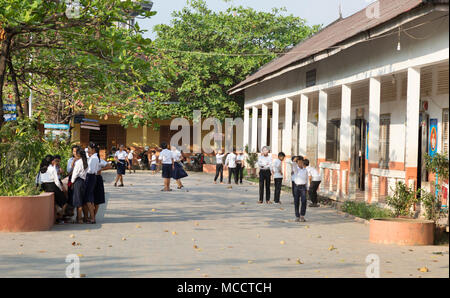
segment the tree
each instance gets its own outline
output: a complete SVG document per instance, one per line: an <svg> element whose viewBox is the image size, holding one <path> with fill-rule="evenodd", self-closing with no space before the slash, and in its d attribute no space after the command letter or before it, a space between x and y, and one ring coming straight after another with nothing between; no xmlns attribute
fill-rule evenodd
<svg viewBox="0 0 450 298"><path fill-rule="evenodd" d="M15 103L19 106L19 114L23 117L23 99L28 96L27 91L29 87L45 100L40 108L50 107L55 108L55 103L61 104L63 121L67 121L76 112L95 112L101 115L130 113L127 104L143 100L142 87L152 83L147 80L150 67L148 58L152 52L151 40L142 38L142 31L137 24L131 30L118 28L118 24L127 22L131 12L148 17L155 14L142 8L148 1L144 0L139 3L129 0L79 0L80 6L71 12L65 0L0 0L0 37L1 41L0 58L0 127L3 123L3 105L5 98L11 99L14 92ZM5 91L10 93L6 98Z"/></svg>
<svg viewBox="0 0 450 298"><path fill-rule="evenodd" d="M150 59L154 68L151 73L153 84L149 86L147 97L152 99L144 102L141 108L142 118L129 116L124 119L124 123L136 124L150 124L152 119L169 119L175 116L192 118L192 111L196 109L201 110L204 116L211 116L223 119L228 116L241 116L242 96L232 97L228 95L227 90L244 79L263 65L319 30L320 26L307 26L302 18L283 15L284 9L274 9L270 12L260 12L250 8L232 7L222 12L215 12L209 9L203 0L188 1L188 6L179 11L173 13L173 18L170 25L157 25L154 29L157 34L154 44L157 51Z"/></svg>

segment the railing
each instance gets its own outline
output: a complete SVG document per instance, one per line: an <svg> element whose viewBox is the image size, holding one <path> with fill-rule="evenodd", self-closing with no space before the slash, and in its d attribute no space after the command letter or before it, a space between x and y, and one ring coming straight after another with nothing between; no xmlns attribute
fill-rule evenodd
<svg viewBox="0 0 450 298"><path fill-rule="evenodd" d="M340 171L340 164L327 162L322 162L319 167L320 169L320 173L322 180L319 191L323 195L336 198L339 197Z"/></svg>
<svg viewBox="0 0 450 298"><path fill-rule="evenodd" d="M392 195L398 181L405 183L406 175L406 171L391 170L376 168L371 169L372 189L372 196L371 203L375 202L384 201L385 197Z"/></svg>

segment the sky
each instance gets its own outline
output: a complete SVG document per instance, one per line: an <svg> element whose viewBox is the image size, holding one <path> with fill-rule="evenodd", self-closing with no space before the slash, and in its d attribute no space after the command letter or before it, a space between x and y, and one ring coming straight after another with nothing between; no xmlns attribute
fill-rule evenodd
<svg viewBox="0 0 450 298"><path fill-rule="evenodd" d="M283 7L287 8L287 14L292 14L306 20L308 25L314 25L318 24L327 25L337 19L339 15L339 4L341 4L343 16L346 17L362 9L374 1L368 0L279 0L275 1L271 0L231 0L228 4L222 0L206 0L208 7L213 10L218 11L224 10L232 5L237 6L241 5L245 7L250 7L256 10L269 11L274 7ZM154 25L161 24L169 24L171 19L171 15L174 10L181 10L186 4L186 0L152 0L154 3L152 10L158 13L149 19L137 20L141 28L149 31L143 36L154 39L155 35L152 29Z"/></svg>

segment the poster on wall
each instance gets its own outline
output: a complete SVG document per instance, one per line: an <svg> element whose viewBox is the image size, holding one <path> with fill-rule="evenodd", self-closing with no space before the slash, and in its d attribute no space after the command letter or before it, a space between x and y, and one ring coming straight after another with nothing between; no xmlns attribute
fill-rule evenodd
<svg viewBox="0 0 450 298"><path fill-rule="evenodd" d="M366 137L365 144L366 142L365 147L365 159L368 160L369 160L369 124L367 121L366 130Z"/></svg>
<svg viewBox="0 0 450 298"><path fill-rule="evenodd" d="M438 120L436 119L430 119L429 134L429 154L432 158L437 152L438 136Z"/></svg>

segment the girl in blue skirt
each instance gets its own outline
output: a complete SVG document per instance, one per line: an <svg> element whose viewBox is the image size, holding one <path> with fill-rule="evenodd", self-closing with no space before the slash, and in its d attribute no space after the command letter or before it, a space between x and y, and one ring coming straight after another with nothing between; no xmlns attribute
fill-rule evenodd
<svg viewBox="0 0 450 298"><path fill-rule="evenodd" d="M73 207L77 209L77 223L81 224L83 223L82 214L82 208L85 194L86 190L86 185L85 181L88 167L88 164L85 151L81 148L77 148L75 156L75 160L70 182L71 182L72 196L72 203Z"/></svg>
<svg viewBox="0 0 450 298"><path fill-rule="evenodd" d="M172 179L173 177L176 181L178 187L176 188L180 189L184 188L183 183L182 185L181 179L187 177L188 175L185 171L183 167L182 161L183 157L182 153L175 147L174 146L172 153L173 154L174 166L172 174Z"/></svg>
<svg viewBox="0 0 450 298"><path fill-rule="evenodd" d="M95 224L96 223L95 219L94 194L95 187L97 182L96 181L97 175L100 159L96 152L96 144L90 143L88 147L89 158L88 159L88 166L86 178L86 193L84 199L84 222ZM89 218L87 217L89 213Z"/></svg>
<svg viewBox="0 0 450 298"><path fill-rule="evenodd" d="M100 205L105 203L105 199L104 182L102 175L102 171L112 168L106 161L100 158L99 159L99 164L97 169L96 178L96 185L94 189L94 202L95 210L94 214L97 215L98 211ZM100 157L100 151L98 146L96 146L95 149L96 154Z"/></svg>
<svg viewBox="0 0 450 298"><path fill-rule="evenodd" d="M120 179L121 185L120 183L119 187L123 187L124 186L123 181L123 175L125 175L126 171L126 167L128 163L128 154L124 149L124 145L120 145L119 149L120 150L115 153L115 158L117 165L117 175L116 180L114 186L117 186L117 183Z"/></svg>

